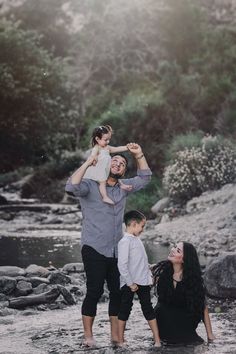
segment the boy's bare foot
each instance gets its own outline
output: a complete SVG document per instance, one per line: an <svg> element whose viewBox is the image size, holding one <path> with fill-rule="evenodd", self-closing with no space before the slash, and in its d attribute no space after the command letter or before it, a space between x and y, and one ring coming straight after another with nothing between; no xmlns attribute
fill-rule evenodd
<svg viewBox="0 0 236 354"><path fill-rule="evenodd" d="M116 204L108 197L104 197L103 200L103 202L113 205Z"/></svg>
<svg viewBox="0 0 236 354"><path fill-rule="evenodd" d="M155 342L154 345L154 347L156 347L160 348L161 346L161 342Z"/></svg>

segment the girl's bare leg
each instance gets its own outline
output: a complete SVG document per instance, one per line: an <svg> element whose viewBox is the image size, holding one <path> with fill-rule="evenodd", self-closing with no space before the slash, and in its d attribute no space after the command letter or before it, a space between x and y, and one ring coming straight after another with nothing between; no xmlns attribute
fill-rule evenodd
<svg viewBox="0 0 236 354"><path fill-rule="evenodd" d="M125 184L120 180L119 179L120 188L127 191L131 191L133 187L131 186L133 185L129 185Z"/></svg>
<svg viewBox="0 0 236 354"><path fill-rule="evenodd" d="M104 202L109 204L114 205L114 202L107 196L106 187L106 181L103 181L99 182L99 189L102 196L102 198Z"/></svg>

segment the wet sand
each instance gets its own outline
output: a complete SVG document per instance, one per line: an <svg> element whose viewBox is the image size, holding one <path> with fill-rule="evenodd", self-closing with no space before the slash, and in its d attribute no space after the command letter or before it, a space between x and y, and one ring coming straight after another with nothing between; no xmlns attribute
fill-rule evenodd
<svg viewBox="0 0 236 354"><path fill-rule="evenodd" d="M152 348L152 341L151 332L145 320L142 315L138 301L135 301L131 315L127 325L126 338L128 345L127 349L115 349L110 344L109 330L110 326L107 316L107 303L100 303L98 309L98 315L95 321L94 328L94 332L97 342L97 348L89 349L81 347L81 343L83 335L80 308L81 304L73 306L60 310L39 311L35 312L30 309L23 311L17 311L16 314L0 317L0 354L40 354L99 353L109 354L116 353L150 353L155 352L169 354L217 354L215 353L224 354L229 353L236 354L236 330L235 312L233 308L226 313L212 313L211 316L214 333L218 338L213 343L209 344L205 343L197 346L171 347L164 346L160 349ZM198 328L198 333L206 342L206 336L204 326L201 322Z"/></svg>

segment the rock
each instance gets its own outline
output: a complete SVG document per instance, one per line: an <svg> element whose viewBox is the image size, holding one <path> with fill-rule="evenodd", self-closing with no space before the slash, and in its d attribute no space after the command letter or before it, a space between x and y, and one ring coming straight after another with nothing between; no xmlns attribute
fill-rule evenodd
<svg viewBox="0 0 236 354"><path fill-rule="evenodd" d="M6 198L4 196L0 195L0 205L4 205L8 204L8 202Z"/></svg>
<svg viewBox="0 0 236 354"><path fill-rule="evenodd" d="M151 210L154 214L158 214L158 213L163 211L169 204L170 202L170 198L168 197L164 197L166 198L163 198L157 202L154 206L152 206Z"/></svg>
<svg viewBox="0 0 236 354"><path fill-rule="evenodd" d="M62 269L63 272L68 273L80 273L84 272L84 267L83 263L69 263L65 265L64 266Z"/></svg>
<svg viewBox="0 0 236 354"><path fill-rule="evenodd" d="M206 269L204 276L204 279L206 286L207 291L210 296L221 298L236 298L236 252L232 253L226 253L211 262Z"/></svg>
<svg viewBox="0 0 236 354"><path fill-rule="evenodd" d="M19 296L23 296L27 295L32 292L32 284L29 282L22 280L18 282L16 288L16 295Z"/></svg>
<svg viewBox="0 0 236 354"><path fill-rule="evenodd" d="M13 266L0 266L0 276L4 276L13 277L21 276L25 275L25 270L19 267Z"/></svg>
<svg viewBox="0 0 236 354"><path fill-rule="evenodd" d="M8 296L7 298L6 294L0 293L0 302L4 302L8 300Z"/></svg>
<svg viewBox="0 0 236 354"><path fill-rule="evenodd" d="M41 284L50 284L50 282L48 278L38 277L30 277L28 280L32 285L33 288L35 288L39 286Z"/></svg>
<svg viewBox="0 0 236 354"><path fill-rule="evenodd" d="M49 278L48 278L51 284L59 284L63 285L71 283L71 278L68 276L64 274L59 271L54 271L50 274Z"/></svg>
<svg viewBox="0 0 236 354"><path fill-rule="evenodd" d="M72 295L66 288L60 285L57 286L60 291L60 292L68 305L74 305L75 303L74 297Z"/></svg>
<svg viewBox="0 0 236 354"><path fill-rule="evenodd" d="M1 276L0 279L0 292L7 295L12 293L15 289L17 284L16 280L14 278L5 276Z"/></svg>
<svg viewBox="0 0 236 354"><path fill-rule="evenodd" d="M48 291L52 288L47 284L43 283L39 285L35 288L33 288L33 293L36 294L40 294Z"/></svg>
<svg viewBox="0 0 236 354"><path fill-rule="evenodd" d="M33 264L32 264L26 268L25 271L28 277L29 276L38 276L47 277L50 273L50 272L47 268Z"/></svg>

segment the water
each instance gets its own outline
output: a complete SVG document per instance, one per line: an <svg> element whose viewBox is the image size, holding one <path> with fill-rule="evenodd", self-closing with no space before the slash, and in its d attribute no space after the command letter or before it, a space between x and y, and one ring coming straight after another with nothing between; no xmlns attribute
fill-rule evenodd
<svg viewBox="0 0 236 354"><path fill-rule="evenodd" d="M35 264L43 266L48 266L50 261L55 267L61 267L68 263L77 262L82 262L80 243L78 239L74 240L75 239L52 237L25 237L4 237L3 235L0 239L0 265L7 265L18 266L24 268L31 264ZM144 242L150 264L158 262L157 261L166 259L169 249L167 246L158 245L151 242Z"/></svg>

